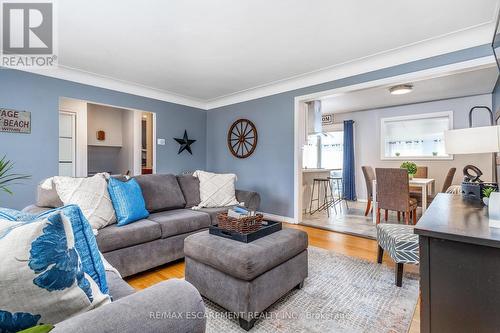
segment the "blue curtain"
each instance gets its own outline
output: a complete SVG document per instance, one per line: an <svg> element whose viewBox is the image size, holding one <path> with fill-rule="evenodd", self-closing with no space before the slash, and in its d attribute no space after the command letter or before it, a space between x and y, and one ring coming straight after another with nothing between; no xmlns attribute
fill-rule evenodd
<svg viewBox="0 0 500 333"><path fill-rule="evenodd" d="M344 139L343 162L343 192L345 200L356 200L355 175L354 145L354 137L353 130L354 120L345 120L344 123Z"/></svg>

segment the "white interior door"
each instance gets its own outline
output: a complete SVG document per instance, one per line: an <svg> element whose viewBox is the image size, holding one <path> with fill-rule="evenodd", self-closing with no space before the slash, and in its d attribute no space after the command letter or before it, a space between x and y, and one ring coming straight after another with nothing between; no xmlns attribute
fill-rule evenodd
<svg viewBox="0 0 500 333"><path fill-rule="evenodd" d="M75 113L69 112L60 112L59 115L59 176L65 176L74 177L76 172L76 141L75 137L76 127L76 117Z"/></svg>

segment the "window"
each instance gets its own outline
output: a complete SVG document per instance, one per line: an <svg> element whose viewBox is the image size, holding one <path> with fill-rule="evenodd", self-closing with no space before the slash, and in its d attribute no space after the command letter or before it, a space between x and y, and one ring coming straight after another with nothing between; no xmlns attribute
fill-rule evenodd
<svg viewBox="0 0 500 333"><path fill-rule="evenodd" d="M343 161L343 131L335 131L333 132L327 132L319 134L312 134L308 136L307 143L304 148L303 163L303 168L314 168L337 169L342 169Z"/></svg>
<svg viewBox="0 0 500 333"><path fill-rule="evenodd" d="M321 167L327 169L342 169L343 163L343 131L338 131L336 132L329 132L321 134Z"/></svg>
<svg viewBox="0 0 500 333"><path fill-rule="evenodd" d="M311 134L313 135L308 135L306 144L303 151L303 167L311 169L317 168L319 167L318 163L319 159L318 149L319 145L319 136L315 134Z"/></svg>
<svg viewBox="0 0 500 333"><path fill-rule="evenodd" d="M445 153L444 138L444 131L452 129L453 119L453 112L445 112L388 118L381 119L381 159L423 159L427 160L434 159L450 159L453 158Z"/></svg>

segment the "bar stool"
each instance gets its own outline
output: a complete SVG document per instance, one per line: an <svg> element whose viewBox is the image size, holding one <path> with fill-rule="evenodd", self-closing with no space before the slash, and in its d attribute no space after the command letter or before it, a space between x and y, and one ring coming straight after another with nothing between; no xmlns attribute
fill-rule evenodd
<svg viewBox="0 0 500 333"><path fill-rule="evenodd" d="M314 178L313 183L310 202L309 212L312 216L315 213L326 209L329 218L329 208L333 205L336 213L336 209L334 205L334 198L330 181L330 179L326 178ZM318 202L318 206L316 210L312 211L312 204L316 201ZM323 188L323 203L320 205L321 197L321 188ZM314 192L316 188L317 192L317 199L314 198Z"/></svg>
<svg viewBox="0 0 500 333"><path fill-rule="evenodd" d="M343 191L343 178L341 177L328 177L328 178L333 184L332 188L336 189L331 193L337 195L337 197L333 202L334 207L338 204L340 204L340 208L342 211L342 202L345 202L347 210L348 209L349 209L348 203L345 199Z"/></svg>

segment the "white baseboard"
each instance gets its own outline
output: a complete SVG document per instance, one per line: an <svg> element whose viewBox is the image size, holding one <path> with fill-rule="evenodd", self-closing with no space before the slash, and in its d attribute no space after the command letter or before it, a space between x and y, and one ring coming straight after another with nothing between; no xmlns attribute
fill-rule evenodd
<svg viewBox="0 0 500 333"><path fill-rule="evenodd" d="M269 220L283 222L294 224L297 224L296 220L294 218L290 217L283 216L279 215L271 214L262 212L258 212L264 215L264 218Z"/></svg>

